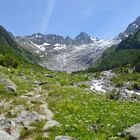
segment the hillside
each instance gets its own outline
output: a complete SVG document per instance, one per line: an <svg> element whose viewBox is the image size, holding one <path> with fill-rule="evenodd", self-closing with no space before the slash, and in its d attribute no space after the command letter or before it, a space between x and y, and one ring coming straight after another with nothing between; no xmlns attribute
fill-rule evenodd
<svg viewBox="0 0 140 140"><path fill-rule="evenodd" d="M140 29L140 16L138 17L137 17L135 21L129 24L125 31L120 33L117 38L123 40L127 38L128 36L132 35Z"/></svg>
<svg viewBox="0 0 140 140"><path fill-rule="evenodd" d="M134 35L130 35L130 36L122 41L121 42L121 43L106 50L103 54L101 58L98 62L96 66L96 67L89 69L92 71L93 69L99 71L112 69L124 66L128 64L132 65L133 66L137 65L140 59L140 30L138 30Z"/></svg>
<svg viewBox="0 0 140 140"><path fill-rule="evenodd" d="M15 41L13 36L4 29L4 27L0 26L0 64L4 66L9 66L16 67L18 64L19 63L27 61L28 62L35 62L36 58L37 59L36 57L32 55L33 54L29 52L24 49L21 48Z"/></svg>

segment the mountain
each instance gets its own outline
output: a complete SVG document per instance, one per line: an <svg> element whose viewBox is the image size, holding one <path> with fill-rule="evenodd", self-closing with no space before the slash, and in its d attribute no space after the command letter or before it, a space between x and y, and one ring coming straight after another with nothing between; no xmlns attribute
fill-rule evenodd
<svg viewBox="0 0 140 140"><path fill-rule="evenodd" d="M111 47L105 51L95 67L90 69L91 71L93 70L97 71L108 70L115 68L121 67L126 65L129 64L132 66L133 66L137 65L137 69L139 69L140 63L139 65L140 59L140 28L139 30L132 35L131 35L123 40L117 45L115 45Z"/></svg>
<svg viewBox="0 0 140 140"><path fill-rule="evenodd" d="M51 34L44 35L40 33L34 34L31 36L16 37L16 40L18 44L19 44L28 51L29 51L40 58L40 60L38 63L42 66L52 70L63 71L78 71L87 69L90 65L94 64L98 58L102 55L103 51L115 44L116 44L120 41L116 40L100 40L96 37L92 37L86 33L82 32L79 35L73 39L68 36L65 39L64 37L59 35Z"/></svg>
<svg viewBox="0 0 140 140"><path fill-rule="evenodd" d="M68 45L72 45L73 43L73 41L68 35L65 39L65 44Z"/></svg>
<svg viewBox="0 0 140 140"><path fill-rule="evenodd" d="M128 35L130 36L128 37L124 40L122 40L122 42L118 45L117 50L128 49L140 49L140 29L132 35Z"/></svg>
<svg viewBox="0 0 140 140"><path fill-rule="evenodd" d="M126 38L130 35L133 35L137 30L138 32L138 30L140 27L140 15L135 21L130 24L129 25L126 30L118 35L117 39L118 39L122 40Z"/></svg>
<svg viewBox="0 0 140 140"><path fill-rule="evenodd" d="M6 66L10 66L15 67L19 64L18 63L25 61L36 62L34 61L38 58L36 58L28 51L20 47L19 44L18 45L14 39L14 37L11 32L10 34L7 30L6 32L6 29L2 26L0 26L0 65Z"/></svg>
<svg viewBox="0 0 140 140"><path fill-rule="evenodd" d="M94 43L94 41L87 33L83 32L81 32L74 40L74 44L76 45L89 44ZM95 39L95 41L96 41L96 40Z"/></svg>

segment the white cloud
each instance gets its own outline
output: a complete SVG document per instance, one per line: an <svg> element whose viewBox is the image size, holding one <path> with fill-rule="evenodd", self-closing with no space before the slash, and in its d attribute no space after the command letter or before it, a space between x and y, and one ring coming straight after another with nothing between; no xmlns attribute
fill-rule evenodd
<svg viewBox="0 0 140 140"><path fill-rule="evenodd" d="M46 7L45 15L44 15L41 26L40 31L42 33L46 33L48 28L50 19L54 10L56 2L56 0L47 0Z"/></svg>

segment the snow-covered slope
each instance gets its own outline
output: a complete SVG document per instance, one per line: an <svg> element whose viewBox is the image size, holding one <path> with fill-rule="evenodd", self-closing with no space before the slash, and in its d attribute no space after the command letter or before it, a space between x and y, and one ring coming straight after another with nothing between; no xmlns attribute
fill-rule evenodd
<svg viewBox="0 0 140 140"><path fill-rule="evenodd" d="M118 41L116 40L99 40L98 38L92 37L87 34L83 32L81 32L75 39L71 39L70 37L63 38L62 36L56 35L43 35L39 33L38 34L34 34L31 36L19 37L15 38L20 45L33 53L34 53L40 57L40 61L39 64L47 68L52 70L63 71L67 71L69 72L74 71L78 71L87 69L90 65L94 64L101 56L104 50L105 50L113 45L118 43Z"/></svg>

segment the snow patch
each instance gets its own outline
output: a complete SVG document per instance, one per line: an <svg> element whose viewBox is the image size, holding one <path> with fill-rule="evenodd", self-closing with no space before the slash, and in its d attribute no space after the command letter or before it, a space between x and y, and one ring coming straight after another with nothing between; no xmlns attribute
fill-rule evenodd
<svg viewBox="0 0 140 140"><path fill-rule="evenodd" d="M137 29L139 26L137 24L133 24L133 26Z"/></svg>
<svg viewBox="0 0 140 140"><path fill-rule="evenodd" d="M53 46L55 46L54 50L60 50L65 48L66 46L67 45L60 44L56 44Z"/></svg>
<svg viewBox="0 0 140 140"><path fill-rule="evenodd" d="M36 53L39 53L41 51L37 50Z"/></svg>
<svg viewBox="0 0 140 140"><path fill-rule="evenodd" d="M45 55L40 55L40 58L43 58L44 56Z"/></svg>
<svg viewBox="0 0 140 140"><path fill-rule="evenodd" d="M94 42L97 42L99 40L95 37L91 37L90 39Z"/></svg>
<svg viewBox="0 0 140 140"><path fill-rule="evenodd" d="M31 41L32 44L42 51L45 51L46 49L46 47L45 46L51 45L47 43L43 43L42 45L38 45L32 42Z"/></svg>

